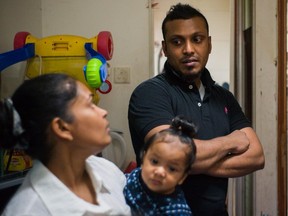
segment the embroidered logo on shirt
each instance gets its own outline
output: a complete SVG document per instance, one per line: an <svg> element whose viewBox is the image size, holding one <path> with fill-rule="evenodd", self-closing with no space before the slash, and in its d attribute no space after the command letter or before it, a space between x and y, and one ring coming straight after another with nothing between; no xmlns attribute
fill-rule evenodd
<svg viewBox="0 0 288 216"><path fill-rule="evenodd" d="M224 111L227 115L228 113L228 108L226 107L224 107Z"/></svg>

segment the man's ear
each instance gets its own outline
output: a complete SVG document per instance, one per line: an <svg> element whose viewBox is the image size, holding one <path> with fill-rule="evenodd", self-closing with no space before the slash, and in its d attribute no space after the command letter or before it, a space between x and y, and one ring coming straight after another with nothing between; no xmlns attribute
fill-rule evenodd
<svg viewBox="0 0 288 216"><path fill-rule="evenodd" d="M61 118L57 117L58 118L54 118L51 123L51 128L54 133L58 136L64 139L71 140L73 140L73 137L70 130L69 124L62 120Z"/></svg>
<svg viewBox="0 0 288 216"><path fill-rule="evenodd" d="M166 53L167 55L167 49L165 40L163 40L162 43L162 49L165 56L166 57L167 57Z"/></svg>
<svg viewBox="0 0 288 216"><path fill-rule="evenodd" d="M210 35L208 39L209 47L209 55L211 53L212 49L212 39Z"/></svg>

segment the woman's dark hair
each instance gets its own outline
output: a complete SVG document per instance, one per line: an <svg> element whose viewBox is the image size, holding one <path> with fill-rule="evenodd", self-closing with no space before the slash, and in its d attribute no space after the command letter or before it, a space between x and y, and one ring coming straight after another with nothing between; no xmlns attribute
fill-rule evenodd
<svg viewBox="0 0 288 216"><path fill-rule="evenodd" d="M150 137L144 145L140 155L142 161L143 163L143 156L144 154L156 140L162 139L168 136L168 135L178 137L181 143L185 144L189 146L191 151L187 155L187 164L186 171L190 170L192 165L195 160L196 156L196 146L193 140L193 138L195 138L197 130L196 126L191 122L186 119L182 116L176 116L172 121L172 122L169 128L162 130L159 132Z"/></svg>
<svg viewBox="0 0 288 216"><path fill-rule="evenodd" d="M26 81L15 91L11 99L5 99L0 102L0 147L7 149L20 148L24 148L29 155L44 162L48 160L53 147L48 142L48 137L47 130L49 125L54 118L58 117L68 122L72 122L74 117L69 114L67 108L70 102L76 97L77 89L76 80L65 74L54 73L39 76Z"/></svg>
<svg viewBox="0 0 288 216"><path fill-rule="evenodd" d="M196 17L201 17L205 22L208 34L209 34L209 26L207 20L203 14L198 10L194 8L188 4L184 4L178 3L178 4L171 6L164 19L162 23L162 30L163 38L165 41L165 36L167 31L166 28L165 24L169 21L177 20L182 19L186 20L189 19Z"/></svg>

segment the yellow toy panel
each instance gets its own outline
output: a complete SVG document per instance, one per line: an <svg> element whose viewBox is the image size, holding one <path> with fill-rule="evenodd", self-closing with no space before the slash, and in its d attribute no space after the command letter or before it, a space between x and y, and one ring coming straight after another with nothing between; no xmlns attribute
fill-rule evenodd
<svg viewBox="0 0 288 216"><path fill-rule="evenodd" d="M40 39L38 39L31 35L28 35L26 39L25 43L34 43L35 45L35 54L38 55L47 57L66 56L78 56L85 57L86 53L85 54L84 44L87 43L93 43L92 47L96 50L97 50L97 36L93 38L89 39L84 38L84 37L68 35L61 35L51 36Z"/></svg>
<svg viewBox="0 0 288 216"><path fill-rule="evenodd" d="M66 73L85 84L91 91L94 95L93 101L94 101L97 105L100 99L100 98L95 88L92 88L87 82L84 75L83 70L84 65L86 65L88 61L85 57L45 57L37 56L28 60L27 61L26 71L25 73L26 77L30 79L39 75L47 73L57 73L61 72Z"/></svg>
<svg viewBox="0 0 288 216"><path fill-rule="evenodd" d="M107 69L106 60L111 60L113 53L113 41L110 32L103 31L96 36L89 39L80 36L62 35L51 36L39 39L26 32L20 32L15 35L14 42L14 49L16 50L21 48L28 44L34 44L34 57L27 59L27 65L25 74L29 79L46 73L57 73L61 72L66 73L85 84L94 94L94 102L97 104L99 100L99 95L96 91L100 86L107 78ZM96 70L87 75L85 69L91 58L101 59L98 62L98 66L94 67ZM90 83L87 77L93 78L93 76L97 78L97 83L96 87ZM102 71L98 71L100 67ZM99 77L103 79L99 81Z"/></svg>

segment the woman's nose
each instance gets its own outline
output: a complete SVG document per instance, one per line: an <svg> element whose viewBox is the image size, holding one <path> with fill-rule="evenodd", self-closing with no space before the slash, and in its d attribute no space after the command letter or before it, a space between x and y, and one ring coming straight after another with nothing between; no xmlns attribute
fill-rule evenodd
<svg viewBox="0 0 288 216"><path fill-rule="evenodd" d="M103 117L107 117L108 113L108 111L104 109L97 106L98 110L101 114Z"/></svg>

